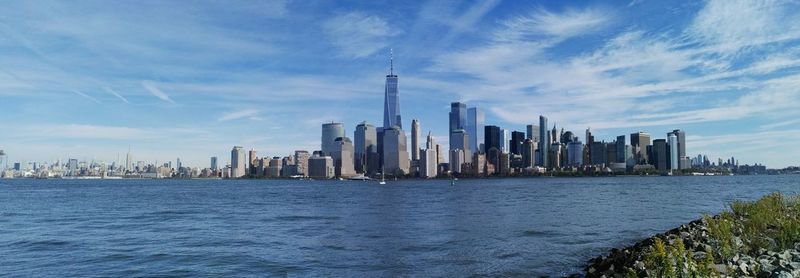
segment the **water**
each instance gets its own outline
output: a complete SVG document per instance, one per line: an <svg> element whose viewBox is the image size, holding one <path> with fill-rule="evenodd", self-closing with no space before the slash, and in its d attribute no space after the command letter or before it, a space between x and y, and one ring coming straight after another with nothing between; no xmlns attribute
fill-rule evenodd
<svg viewBox="0 0 800 278"><path fill-rule="evenodd" d="M395 276L557 276L580 272L588 259L640 239L725 208L726 203L735 199L755 199L774 190L792 194L800 190L800 176L741 176L732 177L641 177L460 180L452 187L449 181L397 181L383 187L374 182L337 181L189 180L0 180L0 275L19 276L333 276L360 277Z"/></svg>

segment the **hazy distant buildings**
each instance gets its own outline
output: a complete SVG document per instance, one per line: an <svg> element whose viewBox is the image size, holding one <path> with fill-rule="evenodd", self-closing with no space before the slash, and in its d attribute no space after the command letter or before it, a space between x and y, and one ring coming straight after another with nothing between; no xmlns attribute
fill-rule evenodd
<svg viewBox="0 0 800 278"><path fill-rule="evenodd" d="M331 151L332 152L336 145L335 140L341 137L345 137L345 131L342 123L330 122L332 123L326 123L322 125L321 146L321 150L325 155L329 155Z"/></svg>
<svg viewBox="0 0 800 278"><path fill-rule="evenodd" d="M247 164L244 149L240 146L234 146L231 152L231 178L239 178L245 176L246 172Z"/></svg>

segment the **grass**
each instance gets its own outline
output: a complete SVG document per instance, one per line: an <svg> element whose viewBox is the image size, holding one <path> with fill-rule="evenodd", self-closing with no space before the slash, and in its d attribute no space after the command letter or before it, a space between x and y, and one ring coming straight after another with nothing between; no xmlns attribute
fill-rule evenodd
<svg viewBox="0 0 800 278"><path fill-rule="evenodd" d="M682 240L678 239L669 244L656 237L654 244L646 255L645 260L649 275L655 277L719 277L714 264L723 262L737 254L745 254L755 257L765 250L777 252L793 248L795 243L800 242L800 196L786 196L780 193L772 193L756 201L750 202L737 201L732 203L729 211L725 211L715 217L705 216L703 221L706 225L708 232L708 243L714 252L706 252L705 259L694 261L693 250L686 250Z"/></svg>

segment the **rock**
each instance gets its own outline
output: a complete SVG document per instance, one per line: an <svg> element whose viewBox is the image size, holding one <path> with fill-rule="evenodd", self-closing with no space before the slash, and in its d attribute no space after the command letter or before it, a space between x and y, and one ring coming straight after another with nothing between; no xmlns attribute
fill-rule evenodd
<svg viewBox="0 0 800 278"><path fill-rule="evenodd" d="M696 261L701 261L705 260L706 256L707 256L705 252L694 252L692 258Z"/></svg>
<svg viewBox="0 0 800 278"><path fill-rule="evenodd" d="M794 275L787 271L776 270L768 277L773 278L794 278Z"/></svg>
<svg viewBox="0 0 800 278"><path fill-rule="evenodd" d="M749 268L747 264L743 262L738 265L738 269L742 274L746 275L750 275L749 271L748 270Z"/></svg>
<svg viewBox="0 0 800 278"><path fill-rule="evenodd" d="M788 268L794 270L800 270L800 262L789 262L787 265Z"/></svg>

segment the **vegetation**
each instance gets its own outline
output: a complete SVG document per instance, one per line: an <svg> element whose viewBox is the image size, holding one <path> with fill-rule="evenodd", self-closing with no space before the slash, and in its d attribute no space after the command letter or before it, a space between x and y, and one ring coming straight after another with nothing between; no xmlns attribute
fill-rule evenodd
<svg viewBox="0 0 800 278"><path fill-rule="evenodd" d="M796 196L787 197L780 193L773 193L753 202L734 201L730 206L730 210L713 217L705 216L703 220L708 232L708 237L704 240L708 245L704 256L697 256L698 250L687 250L680 236L666 244L662 239L657 237L645 256L645 262L649 276L660 277L718 277L719 275L714 265L721 264L738 254L743 254L755 257L767 250L778 252L788 249L794 248L794 244L800 242L800 197Z"/></svg>

